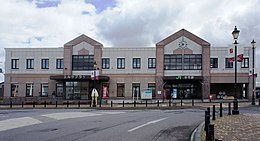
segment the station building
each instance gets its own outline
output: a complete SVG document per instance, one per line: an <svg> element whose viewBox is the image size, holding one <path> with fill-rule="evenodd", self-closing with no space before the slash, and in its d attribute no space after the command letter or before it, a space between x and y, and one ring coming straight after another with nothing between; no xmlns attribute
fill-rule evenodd
<svg viewBox="0 0 260 141"><path fill-rule="evenodd" d="M4 98L8 99L25 100L29 100L50 99L55 98L61 100L91 100L91 92L94 87L98 90L100 97L115 100L120 100L141 99L141 92L145 89L152 89L152 99L207 99L211 94L216 98L221 98L227 96L234 96L235 92L234 85L235 82L234 63L230 58L235 56L233 52L234 46L222 47L212 47L210 43L184 29L180 30L159 42L153 47L123 47L121 48L105 47L99 42L85 35L82 35L64 44L64 47L40 48L6 48L5 71ZM243 54L243 59L237 65L237 97L240 99L250 99L252 95L252 85L253 79L248 75L252 69L252 47L238 46L238 53ZM95 77L93 78L93 71Z"/></svg>

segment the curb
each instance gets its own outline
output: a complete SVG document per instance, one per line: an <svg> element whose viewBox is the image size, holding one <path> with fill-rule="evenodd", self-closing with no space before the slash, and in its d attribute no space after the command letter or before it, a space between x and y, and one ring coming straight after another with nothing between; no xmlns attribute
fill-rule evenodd
<svg viewBox="0 0 260 141"><path fill-rule="evenodd" d="M204 122L204 121L198 125L192 133L190 139L190 141L201 141L201 134L200 136L201 130L202 130L205 123Z"/></svg>

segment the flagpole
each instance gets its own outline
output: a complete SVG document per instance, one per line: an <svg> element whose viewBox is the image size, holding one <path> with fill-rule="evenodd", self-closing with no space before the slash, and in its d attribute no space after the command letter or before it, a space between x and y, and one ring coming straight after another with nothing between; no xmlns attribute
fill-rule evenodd
<svg viewBox="0 0 260 141"><path fill-rule="evenodd" d="M252 58L253 56L252 61L252 72L253 80L252 78L253 83L252 81L253 85L253 86L252 101L252 105L253 105L257 104L255 102L255 71L254 73L255 65L254 67L255 59L254 61L255 57L255 43L257 43L253 40L251 43L252 45L252 49L253 53Z"/></svg>

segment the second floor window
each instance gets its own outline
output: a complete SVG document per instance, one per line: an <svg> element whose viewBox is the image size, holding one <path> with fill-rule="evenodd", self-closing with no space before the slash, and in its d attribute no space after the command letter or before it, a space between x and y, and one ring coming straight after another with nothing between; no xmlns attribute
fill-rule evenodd
<svg viewBox="0 0 260 141"><path fill-rule="evenodd" d="M42 59L41 65L42 67L42 69L49 69L49 59Z"/></svg>
<svg viewBox="0 0 260 141"><path fill-rule="evenodd" d="M63 59L56 59L56 69L63 69L64 65L64 63Z"/></svg>
<svg viewBox="0 0 260 141"><path fill-rule="evenodd" d="M243 61L241 63L241 68L249 68L249 58L243 58Z"/></svg>
<svg viewBox="0 0 260 141"><path fill-rule="evenodd" d="M156 68L156 58L148 58L148 67L149 69Z"/></svg>
<svg viewBox="0 0 260 141"><path fill-rule="evenodd" d="M117 69L125 69L125 58L117 58Z"/></svg>
<svg viewBox="0 0 260 141"><path fill-rule="evenodd" d="M34 69L34 59L27 59L26 62L26 69Z"/></svg>
<svg viewBox="0 0 260 141"><path fill-rule="evenodd" d="M133 58L133 69L140 69L141 67L141 58Z"/></svg>
<svg viewBox="0 0 260 141"><path fill-rule="evenodd" d="M94 55L73 55L72 65L72 69L77 71L92 70L94 69Z"/></svg>
<svg viewBox="0 0 260 141"><path fill-rule="evenodd" d="M218 58L210 58L210 68L218 68Z"/></svg>
<svg viewBox="0 0 260 141"><path fill-rule="evenodd" d="M229 61L231 60L229 58L225 58L225 68L233 68L233 61Z"/></svg>
<svg viewBox="0 0 260 141"><path fill-rule="evenodd" d="M102 61L102 69L109 69L110 67L110 59L108 58L103 58Z"/></svg>
<svg viewBox="0 0 260 141"><path fill-rule="evenodd" d="M11 69L19 69L18 65L19 61L19 59L12 59L11 62Z"/></svg>

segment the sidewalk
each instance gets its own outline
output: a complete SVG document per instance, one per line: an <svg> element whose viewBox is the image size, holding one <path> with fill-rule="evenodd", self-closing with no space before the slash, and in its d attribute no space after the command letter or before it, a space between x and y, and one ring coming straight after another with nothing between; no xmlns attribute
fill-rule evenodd
<svg viewBox="0 0 260 141"><path fill-rule="evenodd" d="M229 115L231 116L226 115L220 118L218 118L214 121L212 122L215 126L215 138L217 139L221 139L224 141L259 141L260 139L260 114L243 114L243 113L239 115Z"/></svg>

